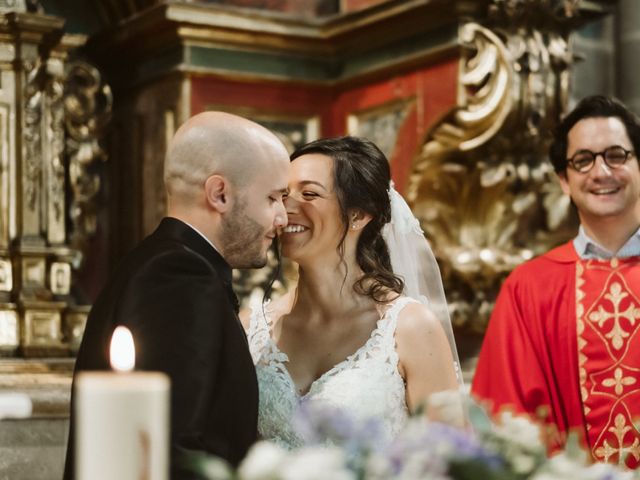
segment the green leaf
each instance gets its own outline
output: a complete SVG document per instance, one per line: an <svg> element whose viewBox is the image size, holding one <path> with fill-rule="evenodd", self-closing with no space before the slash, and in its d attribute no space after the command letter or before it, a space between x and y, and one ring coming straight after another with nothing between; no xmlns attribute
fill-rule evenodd
<svg viewBox="0 0 640 480"><path fill-rule="evenodd" d="M183 449L178 449L176 454L175 464L182 470L197 475L200 480L233 480L235 477L233 470L229 463L222 459L206 453L202 451Z"/></svg>
<svg viewBox="0 0 640 480"><path fill-rule="evenodd" d="M492 431L492 424L491 420L484 409L480 405L474 401L468 398L468 404L467 406L469 419L472 426L475 431L480 434L487 433Z"/></svg>

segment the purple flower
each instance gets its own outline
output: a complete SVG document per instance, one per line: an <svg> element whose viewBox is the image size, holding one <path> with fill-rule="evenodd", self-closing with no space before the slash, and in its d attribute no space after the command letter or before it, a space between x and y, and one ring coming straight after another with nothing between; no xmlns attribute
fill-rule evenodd
<svg viewBox="0 0 640 480"><path fill-rule="evenodd" d="M452 460L460 461L471 460L480 461L492 469L500 467L503 463L499 456L486 450L472 433L447 425L435 422L429 422L421 418L414 418L389 447L388 454L392 464L400 468L407 463L407 458L422 455L426 459L431 458L430 462L434 468L438 465L443 465L446 472L446 465Z"/></svg>
<svg viewBox="0 0 640 480"><path fill-rule="evenodd" d="M345 453L348 467L355 472L363 472L369 469L372 463L388 470L389 474L403 478L413 478L428 477L434 479L446 479L451 462L473 461L482 463L492 470L497 469L504 465L501 457L485 449L477 437L470 432L441 423L427 421L422 417L415 417L407 422L406 426L395 439L386 438L382 423L376 418L362 419L355 418L345 411L322 402L309 400L302 403L293 420L294 427L306 445L334 445L340 447Z"/></svg>
<svg viewBox="0 0 640 480"><path fill-rule="evenodd" d="M330 443L347 449L372 450L385 447L382 425L378 419L370 418L362 420L355 418L342 409L328 405L319 401L306 400L301 403L293 419L294 428L307 445L324 444Z"/></svg>

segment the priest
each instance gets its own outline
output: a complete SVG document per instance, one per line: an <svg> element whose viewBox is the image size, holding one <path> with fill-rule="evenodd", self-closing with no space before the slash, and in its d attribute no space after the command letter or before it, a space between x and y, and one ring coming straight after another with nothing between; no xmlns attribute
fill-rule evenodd
<svg viewBox="0 0 640 480"><path fill-rule="evenodd" d="M484 339L472 387L472 394L497 418L504 410L524 414L541 423L543 435L551 453L563 448L570 433L575 433L595 461L610 462L636 469L640 464L640 433L637 427L640 416L640 171L637 154L640 148L640 125L636 117L620 102L604 96L584 98L563 120L556 129L550 149L550 157L564 193L570 196L580 219L579 232L573 240L516 268L503 284Z"/></svg>

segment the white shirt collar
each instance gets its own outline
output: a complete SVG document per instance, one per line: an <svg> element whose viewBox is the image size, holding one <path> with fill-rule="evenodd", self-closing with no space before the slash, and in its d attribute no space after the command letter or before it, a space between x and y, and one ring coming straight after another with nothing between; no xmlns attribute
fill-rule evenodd
<svg viewBox="0 0 640 480"><path fill-rule="evenodd" d="M583 259L606 259L614 257L622 258L634 256L640 256L640 227L617 252L611 252L597 243L597 242L589 237L581 224L578 234L573 242L577 253Z"/></svg>
<svg viewBox="0 0 640 480"><path fill-rule="evenodd" d="M184 223L186 224L196 232L210 244L220 255L222 255L221 253L216 247L211 240L207 237L199 230L195 227L189 223L183 220Z"/></svg>

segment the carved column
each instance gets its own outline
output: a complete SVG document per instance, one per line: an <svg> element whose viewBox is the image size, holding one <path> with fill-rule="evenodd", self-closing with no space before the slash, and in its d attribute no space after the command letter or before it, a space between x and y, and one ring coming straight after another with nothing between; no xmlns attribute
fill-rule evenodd
<svg viewBox="0 0 640 480"><path fill-rule="evenodd" d="M82 233L82 227L68 210L73 206L73 213L86 211L77 204L81 196L73 189L80 183L94 181L91 174L79 180L77 164L89 165L97 155L85 146L81 154L70 149L71 156L68 164L66 143L68 138L65 121L78 106L73 103L74 96L64 93L76 74L65 71L68 50L83 44L83 39L62 35L64 19L26 11L16 6L0 16L0 352L11 355L20 352L23 356L65 355L77 343L86 308L76 307L72 295L72 272L82 259L81 251L70 241ZM93 129L86 123L85 135L95 140Z"/></svg>

